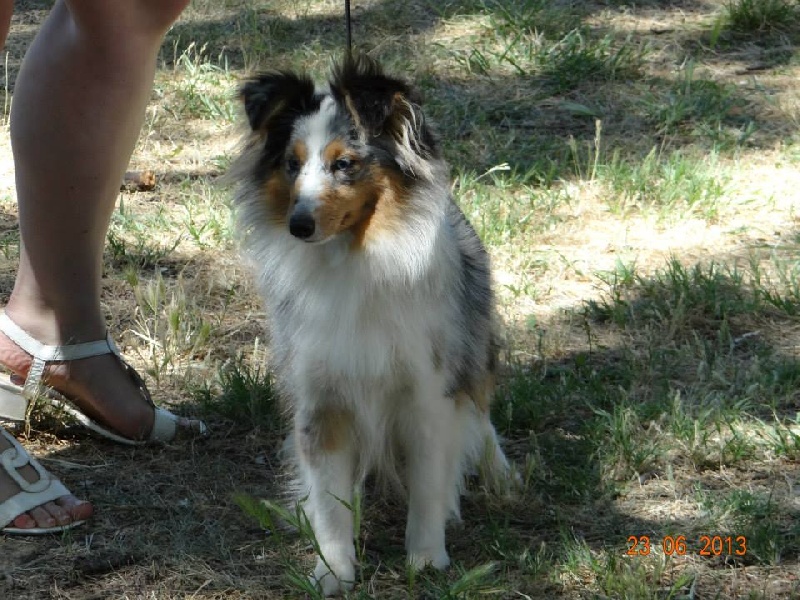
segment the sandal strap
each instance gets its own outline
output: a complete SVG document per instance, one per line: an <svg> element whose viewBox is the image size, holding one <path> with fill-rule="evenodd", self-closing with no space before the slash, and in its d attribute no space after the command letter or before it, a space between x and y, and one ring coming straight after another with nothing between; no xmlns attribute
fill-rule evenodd
<svg viewBox="0 0 800 600"><path fill-rule="evenodd" d="M47 345L40 342L16 324L6 313L2 312L0 316L0 331L21 348L33 357L32 362L24 386L24 396L29 399L36 395L41 388L42 379L47 362L58 361L69 361L112 353L119 357L119 352L110 335L103 340L75 344L57 345Z"/></svg>
<svg viewBox="0 0 800 600"><path fill-rule="evenodd" d="M107 354L114 354L143 398L154 409L154 420L150 440L168 442L176 437L178 426L178 417L169 411L156 407L144 380L141 376L121 355L109 333L105 340L70 345L52 346L41 343L13 322L5 312L0 312L0 331L33 357L21 394L30 408L32 400L40 394L43 390L59 397L50 399L51 403L57 404L80 423L105 437L124 444L139 445L147 442L125 438L94 422L57 392L48 388L43 382L44 371L48 362L55 361L67 361ZM207 426L200 420L195 428L200 435L207 435ZM21 460L9 453L5 459L9 465ZM15 478L19 485L24 485ZM0 454L0 462L4 455Z"/></svg>
<svg viewBox="0 0 800 600"><path fill-rule="evenodd" d="M110 353L119 354L110 334L103 340L74 344L58 345L48 345L41 343L20 327L4 312L0 314L0 331L34 358L44 361L70 361Z"/></svg>
<svg viewBox="0 0 800 600"><path fill-rule="evenodd" d="M10 442L11 446L0 453L0 465L11 478L19 486L22 491L30 493L37 493L46 489L50 484L50 480L47 473L42 466L29 455L13 436L12 436L3 429L0 429L0 433ZM29 482L19 473L19 469L29 464L36 472L38 476L36 482Z"/></svg>

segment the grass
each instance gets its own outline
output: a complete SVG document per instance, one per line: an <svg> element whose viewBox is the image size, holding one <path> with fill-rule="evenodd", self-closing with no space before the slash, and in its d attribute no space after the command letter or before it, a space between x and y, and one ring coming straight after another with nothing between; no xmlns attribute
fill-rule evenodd
<svg viewBox="0 0 800 600"><path fill-rule="evenodd" d="M660 135L685 135L706 140L716 147L727 146L728 148L743 144L752 133L755 126L755 119L749 114L746 100L737 95L734 86L695 76L695 62L689 62L683 70L681 77L676 81L668 85L665 95L660 91L661 97L647 100L648 116Z"/></svg>
<svg viewBox="0 0 800 600"><path fill-rule="evenodd" d="M469 37L469 44L462 50L451 51L453 59L469 74L491 76L501 71L518 77L538 77L545 86L548 94L568 92L590 82L623 79L637 75L647 50L638 46L630 38L620 39L610 34L600 37L592 34L569 9L554 9L547 3L536 1L483 4L479 10L485 14L485 28Z"/></svg>
<svg viewBox="0 0 800 600"><path fill-rule="evenodd" d="M614 154L606 164L598 165L598 176L609 189L609 206L616 215L634 211L652 215L660 220L681 219L697 216L709 222L715 221L725 207L725 173L715 166L716 156L689 156L683 151L672 152L667 156L660 155L655 147L649 153L636 163L623 159L618 153Z"/></svg>
<svg viewBox="0 0 800 600"><path fill-rule="evenodd" d="M246 422L255 427L269 431L280 430L281 415L271 374L260 366L250 366L240 358L222 366L216 375L216 379L211 386L207 382L195 391L195 395L204 413L224 418L233 422Z"/></svg>
<svg viewBox="0 0 800 600"><path fill-rule="evenodd" d="M788 30L800 20L800 7L796 1L792 0L737 0L729 2L726 6L726 15L729 26L734 32L754 34L777 30Z"/></svg>
<svg viewBox="0 0 800 600"><path fill-rule="evenodd" d="M368 487L351 508L361 524L356 546L361 566L351 598L798 598L800 441L800 270L798 94L797 2L724 0L675 7L664 2L414 1L385 0L354 5L354 43L419 83L453 169L453 193L491 253L506 341L492 418L524 481L518 498L495 497L471 482L462 504L463 523L447 531L453 566L445 573L406 570L403 548L405 504ZM108 236L103 294L110 329L125 353L146 377L157 400L182 413L202 414L214 432L207 441L150 448L121 449L67 428L57 440L42 420L22 440L74 490L94 501L99 513L89 526L50 540L1 538L0 598L318 598L305 577L313 566L314 538L301 512L285 508L280 448L287 425L270 372L261 304L233 243L227 190L217 182L237 150L240 117L234 90L243 75L258 68L303 68L320 74L343 46L343 24L338 3L197 1L167 36L144 129L130 168L155 172L154 191L123 191ZM20 251L7 135L0 161L0 282L7 295ZM43 16L23 1L9 42L8 93L29 37L25 27ZM727 549L701 554L705 540L741 537L748 546L743 556Z"/></svg>
<svg viewBox="0 0 800 600"><path fill-rule="evenodd" d="M164 98L160 105L170 111L175 118L189 118L231 122L236 118L237 108L234 102L235 97L231 90L235 88L236 78L229 68L224 55L213 57L208 56L206 44L199 47L193 40L187 47L179 51L176 41L173 72L174 78L165 81L156 88L156 93Z"/></svg>

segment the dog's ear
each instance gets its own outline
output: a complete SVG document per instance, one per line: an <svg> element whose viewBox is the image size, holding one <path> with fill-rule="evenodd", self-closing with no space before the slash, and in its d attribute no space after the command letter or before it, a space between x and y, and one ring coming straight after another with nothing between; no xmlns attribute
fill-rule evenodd
<svg viewBox="0 0 800 600"><path fill-rule="evenodd" d="M401 150L416 154L418 159L428 159L436 154L436 144L435 139L427 124L421 108L421 97L409 84L402 80L385 75L378 63L363 55L345 58L340 64L334 67L330 85L331 91L336 101L348 111L360 134L369 137L389 136L397 142Z"/></svg>
<svg viewBox="0 0 800 600"><path fill-rule="evenodd" d="M313 82L307 77L288 72L271 72L261 74L245 82L240 89L240 98L243 104L251 129L256 132L267 132L275 119L289 114L298 115L312 111L315 95Z"/></svg>

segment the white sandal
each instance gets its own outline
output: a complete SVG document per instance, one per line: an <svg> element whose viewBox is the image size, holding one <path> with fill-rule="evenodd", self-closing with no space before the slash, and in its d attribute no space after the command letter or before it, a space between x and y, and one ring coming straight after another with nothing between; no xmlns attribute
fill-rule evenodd
<svg viewBox="0 0 800 600"><path fill-rule="evenodd" d="M129 445L142 445L152 441L169 442L177 436L179 417L168 411L155 406L142 378L121 356L110 335L104 340L68 345L55 346L43 344L22 329L3 312L0 316L0 331L34 358L23 386L16 385L8 374L0 380L0 419L15 421L25 421L28 417L29 406L35 398L42 397L69 415L82 425L102 436L119 443ZM60 392L44 384L42 379L47 362L76 360L110 353L116 356L143 397L154 408L154 421L149 440L132 440L113 432L92 420L84 414ZM196 421L195 433L205 435L208 430L202 421Z"/></svg>
<svg viewBox="0 0 800 600"><path fill-rule="evenodd" d="M59 533L77 526L86 521L80 520L73 521L66 525L58 525L47 528L34 527L28 528L6 527L18 516L44 504L70 494L66 487L59 481L51 477L41 464L29 455L13 436L0 427L0 434L11 443L10 447L0 452L0 466L20 488L20 492L0 503L0 532L7 534L38 535L42 534ZM28 482L18 471L29 464L36 472L39 478L34 482Z"/></svg>

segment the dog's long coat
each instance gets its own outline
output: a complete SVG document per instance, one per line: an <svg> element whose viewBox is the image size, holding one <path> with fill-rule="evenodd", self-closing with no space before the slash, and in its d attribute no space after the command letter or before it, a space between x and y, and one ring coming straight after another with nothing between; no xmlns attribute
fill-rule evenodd
<svg viewBox="0 0 800 600"><path fill-rule="evenodd" d="M492 296L489 261L481 242L450 195L449 172L414 92L405 82L384 75L376 63L361 56L335 67L328 85L317 88L308 78L287 72L265 73L248 81L240 91L251 130L245 148L233 171L240 185L235 198L240 232L269 314L273 368L294 417L293 452L298 474L299 493L323 555L312 576L327 595L353 584L355 560L353 520L349 510L354 488L373 469L406 483L409 505L406 540L409 561L415 568L429 564L441 569L450 563L445 546L445 520L457 515L465 471L482 462L487 471L503 477L509 469L488 416L495 366Z"/></svg>

